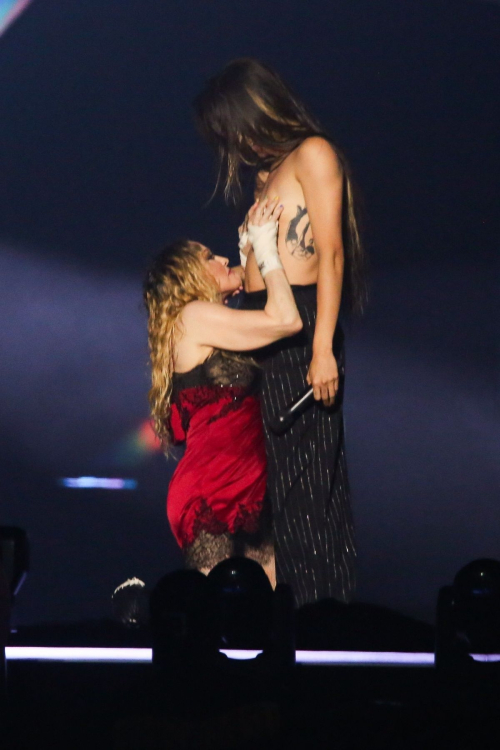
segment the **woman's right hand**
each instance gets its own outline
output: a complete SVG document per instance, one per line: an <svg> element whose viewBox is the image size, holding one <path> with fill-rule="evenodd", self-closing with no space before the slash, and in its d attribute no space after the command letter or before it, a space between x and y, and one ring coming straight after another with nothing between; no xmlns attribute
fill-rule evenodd
<svg viewBox="0 0 500 750"><path fill-rule="evenodd" d="M279 218L284 206L278 203L278 196L272 200L256 201L248 213L248 230L249 240L253 247L258 267L263 277L270 271L279 268L283 269L278 252L277 239Z"/></svg>

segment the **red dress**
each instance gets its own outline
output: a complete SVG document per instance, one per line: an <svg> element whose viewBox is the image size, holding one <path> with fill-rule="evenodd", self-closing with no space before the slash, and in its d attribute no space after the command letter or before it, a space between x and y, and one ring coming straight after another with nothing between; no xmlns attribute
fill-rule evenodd
<svg viewBox="0 0 500 750"><path fill-rule="evenodd" d="M257 392L257 367L245 361L234 361L217 350L209 359L186 373L174 373L170 427L174 443L186 442L186 449L171 479L167 499L167 515L174 535L181 548L190 546L202 530L214 535L244 531L254 534L258 529L266 487L266 456L260 405Z"/></svg>

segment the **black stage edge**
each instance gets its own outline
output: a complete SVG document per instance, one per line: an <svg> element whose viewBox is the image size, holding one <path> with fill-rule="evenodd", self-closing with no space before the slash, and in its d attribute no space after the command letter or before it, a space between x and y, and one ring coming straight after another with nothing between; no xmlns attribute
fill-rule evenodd
<svg viewBox="0 0 500 750"><path fill-rule="evenodd" d="M435 643L434 629L431 625L380 606L360 603L348 605L329 599L302 607L296 614L296 648L306 650L343 650L376 651L433 652ZM111 619L104 619L79 622L47 623L19 627L11 636L10 646L60 646L151 647L151 638L147 628L130 629ZM255 648L261 647L257 642Z"/></svg>
<svg viewBox="0 0 500 750"><path fill-rule="evenodd" d="M500 680L498 665L456 664L444 668L311 666L286 666L260 659L240 663L221 657L159 667L147 664L10 661L8 665L8 697L3 746L13 750L31 748L127 748L169 748L193 750L328 748L339 750L408 750L437 747L447 750L481 750L500 746L499 698ZM328 601L302 608L297 614L297 648L310 649L433 652L434 639L433 627L382 608L359 604L348 606ZM130 630L110 620L42 625L21 628L11 638L10 645L149 647L152 643L147 629Z"/></svg>

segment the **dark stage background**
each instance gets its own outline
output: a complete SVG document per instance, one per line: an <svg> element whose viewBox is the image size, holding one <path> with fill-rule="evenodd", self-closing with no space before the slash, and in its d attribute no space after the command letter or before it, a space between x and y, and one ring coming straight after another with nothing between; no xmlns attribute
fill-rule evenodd
<svg viewBox="0 0 500 750"><path fill-rule="evenodd" d="M496 4L456 2L403 3L367 0L251 3L192 0L177 4L150 0L36 0L0 40L1 122L0 193L0 304L2 308L1 471L1 523L26 527L32 543L32 572L18 599L17 620L22 623L107 616L112 588L133 574L150 584L180 561L165 519L164 503L171 467L154 448L146 428L148 377L145 320L141 305L141 281L147 260L166 240L188 234L235 260L237 215L218 199L204 208L214 183L214 161L192 126L190 103L205 79L234 57L255 55L274 65L302 95L348 153L365 197L368 243L372 266L372 302L366 317L349 330L346 426L359 549L359 597L431 621L437 589L471 558L499 555L498 382L498 276L494 256L498 243L498 122L496 104L500 66L500 8ZM136 491L72 490L58 485L59 478L85 475L136 479Z"/></svg>

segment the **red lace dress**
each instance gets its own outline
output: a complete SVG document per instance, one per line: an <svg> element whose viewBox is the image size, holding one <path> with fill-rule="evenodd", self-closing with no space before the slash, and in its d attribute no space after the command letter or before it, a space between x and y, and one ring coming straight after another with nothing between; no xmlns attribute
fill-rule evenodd
<svg viewBox="0 0 500 750"><path fill-rule="evenodd" d="M245 361L234 361L217 350L208 360L186 373L174 373L170 429L175 443L186 442L185 453L179 462L170 482L167 500L167 514L174 536L182 549L189 547L203 531L211 535L235 534L238 530L253 534L258 531L267 480L265 447L257 384L258 368Z"/></svg>

